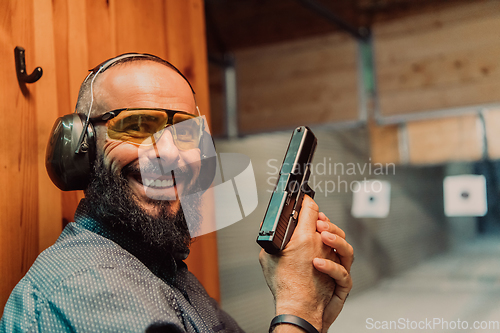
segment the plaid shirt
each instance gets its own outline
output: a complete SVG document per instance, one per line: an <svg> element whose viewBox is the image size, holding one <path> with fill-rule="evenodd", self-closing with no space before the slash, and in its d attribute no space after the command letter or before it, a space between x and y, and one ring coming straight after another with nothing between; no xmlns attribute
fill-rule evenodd
<svg viewBox="0 0 500 333"><path fill-rule="evenodd" d="M0 332L222 332L243 332L231 317L220 309L216 301L210 298L200 283L188 270L184 262L175 260L170 256L163 256L132 239L129 235L116 232L88 217L83 199L75 215L76 223L70 223L63 231L56 243L39 255L32 267L14 289L5 307L3 316L0 322Z"/></svg>

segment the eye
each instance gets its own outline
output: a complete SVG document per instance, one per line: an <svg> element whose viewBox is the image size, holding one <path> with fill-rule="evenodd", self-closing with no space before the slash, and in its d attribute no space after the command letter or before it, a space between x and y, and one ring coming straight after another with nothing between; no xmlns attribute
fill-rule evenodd
<svg viewBox="0 0 500 333"><path fill-rule="evenodd" d="M139 125L137 124L133 124L128 126L123 129L125 131L140 131L141 129Z"/></svg>
<svg viewBox="0 0 500 333"><path fill-rule="evenodd" d="M175 132L176 132L177 140L182 141L192 141L194 138L194 129L190 126L180 126L176 125Z"/></svg>
<svg viewBox="0 0 500 333"><path fill-rule="evenodd" d="M191 131L186 128L178 128L176 131L177 135L180 136L192 136Z"/></svg>
<svg viewBox="0 0 500 333"><path fill-rule="evenodd" d="M119 127L121 131L128 132L135 132L154 133L156 128L158 128L160 124L157 119L158 118L153 117L143 116L131 116L124 119L120 123Z"/></svg>
<svg viewBox="0 0 500 333"><path fill-rule="evenodd" d="M139 125L140 124L131 124L127 126L122 130L127 131L143 131L148 127L143 124Z"/></svg>

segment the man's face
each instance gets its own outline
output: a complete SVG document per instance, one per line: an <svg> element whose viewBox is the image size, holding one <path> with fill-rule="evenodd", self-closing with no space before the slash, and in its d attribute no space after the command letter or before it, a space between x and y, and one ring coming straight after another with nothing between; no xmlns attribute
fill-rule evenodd
<svg viewBox="0 0 500 333"><path fill-rule="evenodd" d="M152 216L156 216L160 213L159 204L150 198L169 199L168 214L176 214L180 208L179 198L187 188L191 187L199 173L199 165L200 153L199 149L181 150L174 144L171 132L166 130L158 141L154 145L142 146L124 141L110 139L106 134L106 126L97 126L98 139L97 148L102 157L104 167L113 174L121 174L126 180L134 201L146 212ZM196 110L193 94L187 82L175 71L161 64L150 61L141 61L122 64L111 68L98 76L94 89L95 99L102 113L121 108L158 108L182 111L194 114ZM160 164L166 170L174 170L179 168L185 172L176 172L175 189L173 185L173 180L170 171L162 175L153 166ZM142 182L146 179L159 179L160 183L154 182L148 186Z"/></svg>

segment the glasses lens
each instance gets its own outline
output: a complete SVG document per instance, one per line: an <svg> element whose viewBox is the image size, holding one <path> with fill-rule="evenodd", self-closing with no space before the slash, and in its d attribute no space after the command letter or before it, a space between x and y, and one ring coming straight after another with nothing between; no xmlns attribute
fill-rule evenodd
<svg viewBox="0 0 500 333"><path fill-rule="evenodd" d="M140 144L147 140L149 144L154 143L150 139L151 137L155 141L159 140L168 124L168 114L165 110L143 109L128 109L121 112L107 123L108 131L108 137L111 139L125 141ZM175 112L173 115L173 126L169 127L173 135L174 142L179 149L185 150L198 148L203 127L202 119L190 114L182 112Z"/></svg>
<svg viewBox="0 0 500 333"><path fill-rule="evenodd" d="M108 121L108 136L112 139L131 142L140 144L145 140L149 138L154 134L162 129L166 126L168 119L168 115L166 112L159 110L124 110L116 117Z"/></svg>
<svg viewBox="0 0 500 333"><path fill-rule="evenodd" d="M189 114L179 113L175 113L173 120L174 124L172 128L173 137L176 145L179 149L186 150L198 148L202 131L202 119Z"/></svg>

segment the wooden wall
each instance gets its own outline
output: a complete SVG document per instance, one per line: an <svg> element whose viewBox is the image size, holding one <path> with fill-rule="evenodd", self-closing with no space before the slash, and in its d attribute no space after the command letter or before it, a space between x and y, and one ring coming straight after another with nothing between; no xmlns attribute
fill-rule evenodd
<svg viewBox="0 0 500 333"><path fill-rule="evenodd" d="M34 62L34 39L33 32L34 26L32 20L26 19L31 17L33 13L33 2L10 0L0 2L0 61L2 65L0 69L0 132L3 136L0 142L0 262L0 308L2 308L11 290L30 266L38 252L38 203L39 191L38 186L37 147L36 97L34 89L21 88L17 83L14 59L14 49L16 45L24 46L27 50L27 63L30 67ZM33 67L28 68L30 74Z"/></svg>
<svg viewBox="0 0 500 333"><path fill-rule="evenodd" d="M500 159L500 108L493 108L484 111L484 117L486 141L488 156L493 159Z"/></svg>
<svg viewBox="0 0 500 333"><path fill-rule="evenodd" d="M377 120L390 116L406 116L429 111L432 115L417 121L402 121L403 125L378 126L373 122L369 125L373 160L379 162L392 162L422 164L434 164L457 160L471 161L483 158L482 130L477 115L453 113L442 119L432 119L434 111L447 110L467 107L500 105L500 68L497 63L500 52L500 2L484 0L427 6L406 15L378 21L373 25L374 62L380 115ZM291 128L303 124L309 125L358 120L360 107L357 64L358 58L357 41L344 33L335 33L330 35L237 51L236 56L238 87L238 111L240 133L245 134ZM500 158L499 153L493 150L500 143L497 139L488 146L490 158ZM494 141L494 129L489 129L487 135ZM213 87L220 83L214 80Z"/></svg>
<svg viewBox="0 0 500 333"><path fill-rule="evenodd" d="M212 120L211 132L214 137L219 137L227 135L226 113L225 90L225 86L224 67L209 61L209 79L210 101L211 118Z"/></svg>
<svg viewBox="0 0 500 333"><path fill-rule="evenodd" d="M496 102L500 102L500 69L498 65L498 56L500 52L500 1L471 1L470 3L435 11L430 11L389 22L385 22L374 26L375 56L381 115L407 114L414 112L444 109Z"/></svg>
<svg viewBox="0 0 500 333"><path fill-rule="evenodd" d="M500 125L500 108L486 108L481 111L482 119L479 113L451 117L414 121L399 125L378 126L373 124L370 127L370 136L373 161L378 163L425 164L431 165L445 163L453 161L477 161L483 158L500 159L500 137L498 129Z"/></svg>
<svg viewBox="0 0 500 333"><path fill-rule="evenodd" d="M320 124L327 122L352 121L358 119L358 99L357 42L350 37L343 34L334 34L305 40L235 52L237 73L239 130L242 134L291 128L302 125Z"/></svg>
<svg viewBox="0 0 500 333"><path fill-rule="evenodd" d="M208 77L203 0L154 0L143 2L128 0L7 0L0 3L1 24L0 29L1 88L0 93L2 109L0 127L8 140L1 140L1 151L0 164L2 169L0 198L2 210L0 225L0 267L3 272L0 279L0 310L4 304L13 287L25 273L39 252L52 244L57 238L64 222L73 221L73 215L82 193L78 192L60 192L51 182L45 170L45 149L51 127L58 116L73 112L80 85L90 69L104 60L126 52L142 52L154 54L170 61L186 75L194 87L201 112L210 119L208 88ZM214 234L201 237L194 244L188 262L190 269L202 282L213 297L219 299L216 238ZM44 69L44 76L36 83L27 86L26 93L22 94L15 75L13 49L17 44L26 48L28 73L37 65Z"/></svg>
<svg viewBox="0 0 500 333"><path fill-rule="evenodd" d="M416 113L427 112L428 120L408 121L401 125L371 126L371 141L373 160L379 162L396 162L418 164L434 164L452 161L473 161L483 158L484 130L479 112L483 111L486 123L487 157L500 158L498 130L493 124L497 124L499 108L488 105L500 104L500 68L497 63L500 52L500 1L475 1L470 3L428 12L374 25L375 64L381 117L399 115L403 119ZM435 111L452 109L472 107L478 112L467 114L449 113L447 117L439 119L431 119Z"/></svg>

